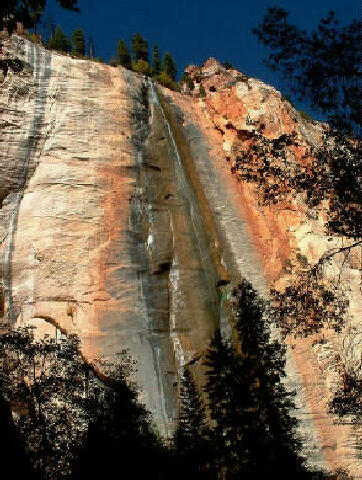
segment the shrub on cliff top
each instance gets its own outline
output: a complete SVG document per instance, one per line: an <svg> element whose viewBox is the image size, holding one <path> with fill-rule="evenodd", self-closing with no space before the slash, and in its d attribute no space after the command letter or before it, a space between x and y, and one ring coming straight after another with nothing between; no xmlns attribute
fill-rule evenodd
<svg viewBox="0 0 362 480"><path fill-rule="evenodd" d="M177 91L178 91L178 84L169 77L165 72L161 72L161 74L157 76L154 77L154 80L159 83L163 86L172 90Z"/></svg>
<svg viewBox="0 0 362 480"><path fill-rule="evenodd" d="M152 74L152 70L147 61L141 60L137 60L139 61L132 61L132 70L143 75L150 77Z"/></svg>

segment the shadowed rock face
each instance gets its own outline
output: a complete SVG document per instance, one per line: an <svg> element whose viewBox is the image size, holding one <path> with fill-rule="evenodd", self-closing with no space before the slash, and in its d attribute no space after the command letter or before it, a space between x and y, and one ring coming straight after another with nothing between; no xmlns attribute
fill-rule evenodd
<svg viewBox="0 0 362 480"><path fill-rule="evenodd" d="M155 421L164 435L171 435L177 410L178 373L189 361L200 386L203 381L201 359L216 326L220 323L227 336L229 327L217 286L246 277L265 298L271 286L282 290L298 272L286 275L283 265L301 252L313 264L330 248L343 244L343 238L328 238L324 232L325 215L322 208L312 220L301 197L280 205L260 205L257 188L238 180L229 168L235 165L237 155L251 148L253 132L264 124L263 136L270 140L295 131L300 145L291 153L294 161L303 159L310 145L320 145L323 127L304 122L275 89L234 70L226 70L212 58L202 67L189 67L188 74L206 88L205 100L184 95L158 88L160 103L151 83L132 72L56 54L16 36L4 44L5 57L19 59L23 68L17 71L9 68L1 86L0 99L3 108L0 159L0 229L2 264L0 303L5 319L13 323L29 322L42 327L42 320L81 337L83 353L90 360L97 357L113 358L126 348L137 362L135 379L141 388L140 398L154 414ZM315 341L321 336L289 340L288 383L298 389L298 399L304 431L311 435L315 451L308 452L312 463L347 467L357 475L359 466L350 443L350 427L333 425L333 417L326 415L327 402L335 381L332 358L340 351L344 336L323 332L331 353L330 361ZM348 286L351 324L359 320L358 282L359 254L355 252L346 261L341 283ZM330 269L338 268L338 255Z"/></svg>

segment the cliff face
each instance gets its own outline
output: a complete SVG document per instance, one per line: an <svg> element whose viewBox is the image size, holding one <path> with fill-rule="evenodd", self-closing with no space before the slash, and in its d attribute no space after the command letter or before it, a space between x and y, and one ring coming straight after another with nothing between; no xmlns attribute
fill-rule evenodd
<svg viewBox="0 0 362 480"><path fill-rule="evenodd" d="M210 59L201 67L190 66L185 70L194 82L195 88L189 96L164 92L179 118L179 125L191 146L197 171L213 213L223 247L225 262L234 279L246 276L260 292L276 302L277 310L289 302L308 302L302 297L295 299L282 296L296 285L309 299L318 287L336 296L335 301L325 307L343 319L343 326L338 333L326 322L308 330L309 323L318 312L301 308L304 330L296 328L297 336L285 329L289 349L287 369L290 384L298 390L297 402L302 412L302 428L317 439L323 461L332 469L342 466L358 477L361 471L361 464L354 448L356 430L348 425L337 424L337 418L327 412L345 365L358 365L361 345L360 321L361 315L360 287L361 249L355 240L328 232L327 223L333 200L326 197L311 204L306 190L319 193L320 183L317 158L318 152L326 148L325 125L305 119L272 87L252 78L248 78L236 70L227 70L216 60ZM317 279L313 285L313 268L319 264ZM301 189L296 179L300 171L304 182ZM205 98L198 98L201 84L206 92ZM341 315L340 304L348 305ZM317 464L321 457L317 455L314 459Z"/></svg>
<svg viewBox="0 0 362 480"><path fill-rule="evenodd" d="M173 429L177 399L177 371L191 361L196 377L203 378L200 359L217 324L228 330L227 316L220 307L218 285L246 277L265 298L271 288L281 293L324 255L352 242L344 238L325 234L327 199L311 212L302 193L283 190L281 202L261 202L260 183L241 176L240 159L248 158L253 169L253 146L291 136L294 141L285 147L289 164L308 169L313 161L312 149L323 144L323 126L305 121L273 88L210 60L201 68L192 67L187 71L196 82L195 97L159 88L161 104L150 81L130 72L57 54L16 36L4 44L4 56L21 60L15 68L9 68L1 83L0 101L3 107L0 161L0 214L2 270L1 312L6 320L18 324L31 323L43 329L57 328L80 335L84 355L90 360L99 357L111 358L126 348L138 363L136 379L142 390L141 398L152 412L163 434L169 435ZM304 338L289 336L288 382L297 388L304 428L316 450L309 452L311 461L334 468L344 466L357 476L360 468L351 444L353 431L348 425L333 425L333 416L327 414L327 404L339 380L337 358L344 355L343 344L360 319L359 284L360 253L355 247L346 255L334 254L324 271L324 278L333 283L336 279L349 303L344 330L337 335L329 328ZM207 92L205 100L196 97L200 83ZM354 336L354 349L360 339Z"/></svg>

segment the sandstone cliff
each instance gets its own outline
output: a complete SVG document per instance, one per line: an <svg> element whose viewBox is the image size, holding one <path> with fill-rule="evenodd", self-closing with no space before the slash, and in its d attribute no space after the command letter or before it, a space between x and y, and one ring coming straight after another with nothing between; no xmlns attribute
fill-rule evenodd
<svg viewBox="0 0 362 480"><path fill-rule="evenodd" d="M139 365L136 380L142 389L141 399L147 404L163 434L169 435L173 428L177 401L177 370L192 360L196 374L203 375L199 361L218 322L229 329L217 286L246 277L265 298L271 289L280 292L297 281L304 270L340 247L351 245L352 240L325 233L327 199L311 212L302 193L290 191L280 202L261 202L260 183L242 178L239 160L252 152L257 131L266 142L293 135L294 143L285 147L290 164L308 168L312 160L311 149L323 144L323 126L305 121L274 88L225 68L212 58L200 68L192 67L187 71L197 84L205 86L206 98L176 93L159 87L161 105L151 83L132 72L53 53L16 36L4 44L4 57L20 59L18 67L8 69L1 85L2 122L0 164L2 283L1 301L4 319L16 324L30 323L49 330L50 326L80 335L84 355L90 360L99 357L111 358L123 349L128 349ZM346 341L356 352L359 344L358 327L361 311L359 292L361 255L357 247L331 256L322 275L328 283L338 282L343 298L349 301L341 333L325 327L306 337L288 335L285 340L290 344L287 382L297 388L303 432L310 436L310 462L334 468L345 467L358 478L361 466L353 446L354 432L351 426L334 424L335 417L327 413L328 404L339 381L339 360L346 355Z"/></svg>

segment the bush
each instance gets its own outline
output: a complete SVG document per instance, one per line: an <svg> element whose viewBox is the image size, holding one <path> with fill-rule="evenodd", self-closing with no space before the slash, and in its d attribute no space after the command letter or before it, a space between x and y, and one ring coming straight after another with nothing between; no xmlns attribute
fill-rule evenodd
<svg viewBox="0 0 362 480"><path fill-rule="evenodd" d="M157 76L154 77L154 80L159 83L163 86L172 90L177 91L178 91L178 87L177 83L170 78L165 72L161 72L161 74Z"/></svg>
<svg viewBox="0 0 362 480"><path fill-rule="evenodd" d="M143 60L139 60L137 61L133 61L132 64L132 70L143 75L150 76L152 75L152 70L148 63L149 62L147 62Z"/></svg>
<svg viewBox="0 0 362 480"><path fill-rule="evenodd" d="M180 80L180 85L185 84L188 89L189 90L191 91L195 89L194 83L192 79L189 75L185 74L184 74L182 78Z"/></svg>

